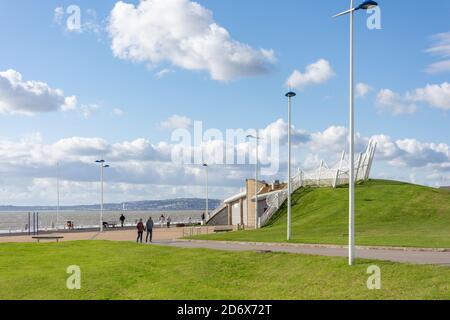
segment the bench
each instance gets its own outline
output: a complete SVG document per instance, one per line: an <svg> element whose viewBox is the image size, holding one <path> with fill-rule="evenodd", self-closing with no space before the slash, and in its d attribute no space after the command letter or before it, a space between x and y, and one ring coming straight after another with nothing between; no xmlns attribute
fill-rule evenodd
<svg viewBox="0 0 450 320"><path fill-rule="evenodd" d="M62 236L33 236L32 238L36 240L37 240L38 244L41 240L56 240L56 242L59 242L60 239L64 239L64 237Z"/></svg>
<svg viewBox="0 0 450 320"><path fill-rule="evenodd" d="M226 232L230 232L234 231L234 230L233 226L217 226L214 228L214 232L217 233Z"/></svg>
<svg viewBox="0 0 450 320"><path fill-rule="evenodd" d="M103 224L104 228L113 228L115 229L118 225L118 223L114 222L104 222Z"/></svg>

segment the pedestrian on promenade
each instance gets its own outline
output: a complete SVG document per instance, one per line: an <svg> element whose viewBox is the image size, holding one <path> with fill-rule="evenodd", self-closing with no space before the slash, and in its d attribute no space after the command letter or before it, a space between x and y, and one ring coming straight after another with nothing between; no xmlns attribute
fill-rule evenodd
<svg viewBox="0 0 450 320"><path fill-rule="evenodd" d="M143 241L143 232L145 231L145 227L142 219L140 219L138 224L137 225L137 241L135 242L140 243L138 242L142 243Z"/></svg>
<svg viewBox="0 0 450 320"><path fill-rule="evenodd" d="M153 232L154 223L151 217L150 216L146 223L146 232L147 230L146 238L146 242L147 244L150 236L150 243L152 242L152 238Z"/></svg>
<svg viewBox="0 0 450 320"><path fill-rule="evenodd" d="M121 227L123 228L124 227L124 223L126 219L124 215L122 214L121 213L120 219L119 219L121 223Z"/></svg>
<svg viewBox="0 0 450 320"><path fill-rule="evenodd" d="M163 228L165 223L165 219L164 214L161 214L159 221L160 223L161 228Z"/></svg>
<svg viewBox="0 0 450 320"><path fill-rule="evenodd" d="M170 228L171 220L170 215L167 219L167 228Z"/></svg>

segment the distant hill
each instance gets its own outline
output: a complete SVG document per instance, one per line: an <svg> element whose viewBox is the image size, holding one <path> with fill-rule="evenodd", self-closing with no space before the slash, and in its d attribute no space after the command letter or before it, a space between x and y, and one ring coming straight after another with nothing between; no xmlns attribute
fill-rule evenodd
<svg viewBox="0 0 450 320"><path fill-rule="evenodd" d="M181 199L155 200L129 202L125 202L125 209L129 211L184 211L186 210L205 211L206 207L206 199L188 198ZM16 206L0 205L0 211L47 211L56 210L56 206ZM62 210L71 210L75 211L88 210L98 210L100 206L99 204L94 204L92 205L84 205L62 206L59 208ZM109 211L122 211L124 207L124 203L108 203L104 205L104 210ZM216 199L209 199L209 209L212 211L220 205L221 201Z"/></svg>

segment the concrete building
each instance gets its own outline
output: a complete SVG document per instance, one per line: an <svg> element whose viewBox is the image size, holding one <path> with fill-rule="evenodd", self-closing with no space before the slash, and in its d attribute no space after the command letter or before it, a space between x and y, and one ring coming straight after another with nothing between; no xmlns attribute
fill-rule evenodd
<svg viewBox="0 0 450 320"><path fill-rule="evenodd" d="M207 225L213 226L224 225L234 226L240 229L256 229L259 225L259 220L263 214L267 211L268 205L266 200L268 195L274 192L278 192L286 187L286 185L275 182L270 185L263 181L258 181L257 189L259 195L255 198L255 185L256 181L253 179L247 179L245 187L241 191L241 192L229 198L224 200L222 205L212 213ZM256 198L258 199L258 212L256 217L255 212Z"/></svg>

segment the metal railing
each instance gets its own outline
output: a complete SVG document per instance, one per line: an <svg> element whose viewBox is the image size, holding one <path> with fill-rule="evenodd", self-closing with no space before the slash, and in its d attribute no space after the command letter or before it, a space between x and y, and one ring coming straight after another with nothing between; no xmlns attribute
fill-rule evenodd
<svg viewBox="0 0 450 320"><path fill-rule="evenodd" d="M349 175L348 164L345 160L345 152L343 152L340 162L329 168L323 160L318 169L310 172L305 172L299 169L297 174L291 179L292 187L292 193L296 192L299 188L308 186L323 187L331 187L335 188L340 185L348 184L349 179ZM368 179L370 174L376 150L377 144L375 141L370 141L368 146L364 152L360 153L355 164L355 181L363 181ZM273 216L281 207L288 198L288 191L287 188L275 193L269 195L266 200L268 208L262 216L261 219L261 226L265 226Z"/></svg>

